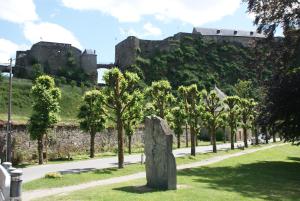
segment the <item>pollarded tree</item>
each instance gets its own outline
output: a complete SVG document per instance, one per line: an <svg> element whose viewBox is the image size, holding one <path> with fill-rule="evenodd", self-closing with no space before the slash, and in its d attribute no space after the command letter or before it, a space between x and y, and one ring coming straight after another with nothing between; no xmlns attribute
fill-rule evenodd
<svg viewBox="0 0 300 201"><path fill-rule="evenodd" d="M171 130L172 128L177 138L177 148L180 148L180 136L182 135L183 131L182 127L186 124L186 114L184 108L185 107L181 104L179 104L179 106L172 108L171 111L167 117L168 121L169 125L170 123Z"/></svg>
<svg viewBox="0 0 300 201"><path fill-rule="evenodd" d="M133 95L135 98L136 96L136 101L131 105L128 107L123 116L123 118L125 134L128 138L128 151L130 155L131 153L132 135L133 135L136 129L143 119L143 112L144 108L143 101L144 97L142 93L139 91L135 91Z"/></svg>
<svg viewBox="0 0 300 201"><path fill-rule="evenodd" d="M106 114L104 106L105 97L104 97L103 93L98 90L93 90L86 92L83 98L83 103L80 108L79 112L78 117L80 120L80 127L85 131L90 133L90 158L94 158L95 148L95 136L97 132L101 132L105 127L106 120L105 115Z"/></svg>
<svg viewBox="0 0 300 201"><path fill-rule="evenodd" d="M191 155L195 156L196 152L195 148L196 144L196 140L197 135L200 131L201 125L201 116L203 111L203 107L200 103L200 96L199 92L197 88L197 85L194 84L187 87L187 94L188 100L187 98L188 106L188 110L187 117L190 128L191 140Z"/></svg>
<svg viewBox="0 0 300 201"><path fill-rule="evenodd" d="M241 98L239 102L239 104L241 111L241 124L243 129L244 139L244 144L247 149L248 145L248 141L247 143L248 137L247 130L252 127L252 126L254 119L254 115L253 117L254 111L254 109L257 104L253 99L247 99Z"/></svg>
<svg viewBox="0 0 300 201"><path fill-rule="evenodd" d="M118 68L114 68L104 74L104 79L107 86L103 89L106 96L106 105L110 110L108 113L110 118L115 122L117 128L118 142L118 167L123 169L124 165L124 143L123 145L124 137L124 131L123 133L124 125L124 115L131 106L134 105L138 98L136 94L138 83L140 79L137 74L128 72L122 73Z"/></svg>
<svg viewBox="0 0 300 201"><path fill-rule="evenodd" d="M239 104L240 98L237 96L229 96L225 98L223 102L225 103L225 112L226 116L227 124L230 128L231 138L231 148L233 151L234 147L234 141L236 130L239 124L240 120L240 112Z"/></svg>
<svg viewBox="0 0 300 201"><path fill-rule="evenodd" d="M59 89L55 87L54 79L49 76L44 75L37 78L31 90L32 95L33 99L33 111L29 121L29 127L28 127L31 139L38 141L38 160L39 164L43 164L43 149L44 147L43 142L44 136L49 128L53 126L58 120L58 114L60 109L59 104L59 100L61 96L61 93Z"/></svg>
<svg viewBox="0 0 300 201"><path fill-rule="evenodd" d="M178 88L178 92L182 102L183 102L184 107L185 111L185 114L188 114L189 107L188 100L188 87L186 86L181 86ZM186 137L185 135L186 139L186 147L188 147L188 132L187 130L188 126L188 122L186 117L185 125Z"/></svg>
<svg viewBox="0 0 300 201"><path fill-rule="evenodd" d="M215 153L217 152L216 141L216 132L217 128L221 127L222 125L223 116L222 116L224 109L221 99L218 96L216 91L214 90L210 91L209 94L206 90L202 90L201 94L203 101L204 108L203 119L210 133L212 143L213 147L213 152Z"/></svg>
<svg viewBox="0 0 300 201"><path fill-rule="evenodd" d="M172 89L170 84L169 81L165 80L160 80L162 81L158 81L152 82L151 86L148 88L147 93L154 108L157 115L162 118L164 119L169 112L171 108L172 103L176 100L175 99L171 92Z"/></svg>

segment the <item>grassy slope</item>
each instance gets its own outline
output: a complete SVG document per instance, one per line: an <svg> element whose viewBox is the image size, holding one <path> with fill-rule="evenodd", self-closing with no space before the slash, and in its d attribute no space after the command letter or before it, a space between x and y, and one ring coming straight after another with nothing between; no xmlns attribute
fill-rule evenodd
<svg viewBox="0 0 300 201"><path fill-rule="evenodd" d="M19 79L15 78L13 79L12 104L12 110L13 114L12 119L16 122L26 122L29 118L31 111L32 100L31 98L30 91L32 84L31 80ZM71 122L75 121L78 110L81 100L82 92L80 88L76 87L72 88L72 87L68 85L64 85L61 87L62 93L62 98L60 102L61 110L60 116L63 122ZM6 121L7 117L7 104L8 96L7 98L8 90L8 79L4 79L0 84L0 120Z"/></svg>
<svg viewBox="0 0 300 201"><path fill-rule="evenodd" d="M300 148L295 146L287 145L234 158L229 159L209 166L183 170L178 172L178 183L181 187L175 191L154 191L140 187L145 184L145 180L141 179L134 182L130 182L104 187L97 187L75 192L68 195L43 198L43 201L61 200L68 201L74 200L81 201L91 200L96 201L110 201L108 200L119 201L134 200L145 201L149 200L154 201L162 200L166 201L170 200L174 201L213 200L237 200L241 201L246 200L252 201L265 200L291 200L295 201L300 200L300 177L299 173L300 169Z"/></svg>

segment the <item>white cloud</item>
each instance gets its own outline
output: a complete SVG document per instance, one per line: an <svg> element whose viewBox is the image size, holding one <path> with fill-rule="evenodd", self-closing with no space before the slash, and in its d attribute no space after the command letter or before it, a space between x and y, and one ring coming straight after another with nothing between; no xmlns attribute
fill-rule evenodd
<svg viewBox="0 0 300 201"><path fill-rule="evenodd" d="M14 58L17 50L24 50L28 49L28 46L26 45L19 45L9 40L2 38L0 38L0 63L8 63L9 58Z"/></svg>
<svg viewBox="0 0 300 201"><path fill-rule="evenodd" d="M161 30L157 27L153 26L152 24L148 22L149 23L146 23L143 27L145 31L145 35L147 36L148 35L158 36L162 34Z"/></svg>
<svg viewBox="0 0 300 201"><path fill-rule="evenodd" d="M82 47L79 41L74 35L72 32L61 26L56 24L46 22L34 23L30 22L25 24L24 29L24 34L25 38L29 40L31 43L35 43L42 40L45 41L54 42L69 43L76 47L80 49L82 49Z"/></svg>
<svg viewBox="0 0 300 201"><path fill-rule="evenodd" d="M78 10L95 10L105 14L110 15L116 18L121 22L136 22L140 21L142 17L149 15L154 16L158 20L166 21L171 20L177 20L197 26L210 22L218 20L227 15L233 14L240 6L240 0L211 0L207 1L201 0L153 0L114 0L61 0L64 6Z"/></svg>
<svg viewBox="0 0 300 201"><path fill-rule="evenodd" d="M22 23L30 21L34 21L38 19L38 16L35 10L35 5L33 1L34 0L0 0L0 19L1 19L16 23Z"/></svg>
<svg viewBox="0 0 300 201"><path fill-rule="evenodd" d="M161 28L156 27L152 24L148 22L149 23L144 24L142 33L135 30L132 28L120 28L120 31L121 35L128 36L134 36L142 38L142 37L153 36L160 36L162 33L160 29Z"/></svg>

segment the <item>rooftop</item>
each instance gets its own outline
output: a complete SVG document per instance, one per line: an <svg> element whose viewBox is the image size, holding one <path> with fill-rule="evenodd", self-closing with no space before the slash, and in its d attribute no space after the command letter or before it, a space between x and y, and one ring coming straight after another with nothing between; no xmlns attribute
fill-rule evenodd
<svg viewBox="0 0 300 201"><path fill-rule="evenodd" d="M193 34L198 34L210 36L214 35L227 36L233 36L250 37L254 37L263 38L267 37L264 34L258 33L255 31L250 31L234 30L226 29L222 29L204 28L197 27L193 28Z"/></svg>

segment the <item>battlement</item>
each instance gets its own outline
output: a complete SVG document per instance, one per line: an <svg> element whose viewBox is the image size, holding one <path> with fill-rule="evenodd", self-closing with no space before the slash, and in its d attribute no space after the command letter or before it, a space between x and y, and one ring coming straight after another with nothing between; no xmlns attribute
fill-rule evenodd
<svg viewBox="0 0 300 201"><path fill-rule="evenodd" d="M218 29L204 28L194 27L192 33L195 34L200 34L204 36L227 36L244 37L252 37L261 38L265 38L267 37L263 34L252 31L231 30L229 29Z"/></svg>

